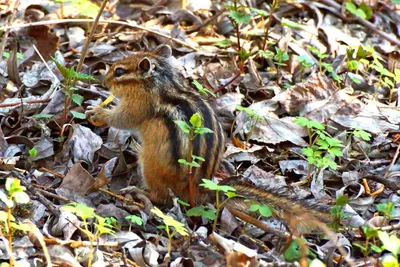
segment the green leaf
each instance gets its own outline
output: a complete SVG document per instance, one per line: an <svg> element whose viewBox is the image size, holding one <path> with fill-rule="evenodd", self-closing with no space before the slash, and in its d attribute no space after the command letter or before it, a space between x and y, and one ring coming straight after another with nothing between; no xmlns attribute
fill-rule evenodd
<svg viewBox="0 0 400 267"><path fill-rule="evenodd" d="M386 232L382 231L378 231L378 236L380 240L381 240L383 244L383 248L391 252L395 255L397 255L400 251L400 239L394 234L390 235Z"/></svg>
<svg viewBox="0 0 400 267"><path fill-rule="evenodd" d="M178 163L188 166L195 167L200 167L200 166L197 162L193 161L192 162L188 162L184 159L180 159L179 158Z"/></svg>
<svg viewBox="0 0 400 267"><path fill-rule="evenodd" d="M162 219L164 223L167 227L174 227L175 231L182 235L183 236L188 236L188 233L184 226L184 224L174 219L173 217L163 214L163 212L156 207L155 207L151 209L151 213L152 212Z"/></svg>
<svg viewBox="0 0 400 267"><path fill-rule="evenodd" d="M196 160L203 161L204 161L206 160L202 157L194 155L192 155L192 158Z"/></svg>
<svg viewBox="0 0 400 267"><path fill-rule="evenodd" d="M366 19L366 15L362 9L357 8L357 7L353 2L349 1L348 0L345 4L345 6L346 10L350 12L352 14L356 16L358 16L364 19Z"/></svg>
<svg viewBox="0 0 400 267"><path fill-rule="evenodd" d="M314 65L314 61L306 54L304 54L298 57L300 58L298 58L299 62L303 65L301 66L305 68L310 68Z"/></svg>
<svg viewBox="0 0 400 267"><path fill-rule="evenodd" d="M29 203L30 199L27 193L23 192L16 192L13 194L13 198L16 203L20 204L24 204Z"/></svg>
<svg viewBox="0 0 400 267"><path fill-rule="evenodd" d="M231 43L230 39L225 39L221 41L219 41L217 42L212 45L225 49L223 48L227 48L231 46L232 45L232 41Z"/></svg>
<svg viewBox="0 0 400 267"><path fill-rule="evenodd" d="M3 52L3 57L7 59L10 57L10 53L8 52ZM18 52L17 53L17 59L24 59L24 55Z"/></svg>
<svg viewBox="0 0 400 267"><path fill-rule="evenodd" d="M86 119L86 114L80 112L72 111L71 110L71 114L72 114L74 118L81 119Z"/></svg>
<svg viewBox="0 0 400 267"><path fill-rule="evenodd" d="M75 214L79 217L80 217L85 221L86 221L91 218L95 218L93 217L95 216L94 209L89 207L84 204L78 203L69 203L59 208L63 211L69 212Z"/></svg>
<svg viewBox="0 0 400 267"><path fill-rule="evenodd" d="M79 106L81 106L82 103L84 99L84 97L78 94L72 94L71 96L71 100L76 104Z"/></svg>
<svg viewBox="0 0 400 267"><path fill-rule="evenodd" d="M230 12L229 13L229 17L230 17L234 20L236 24L241 25L241 24L250 22L252 17L251 14L246 13L242 11L232 11Z"/></svg>
<svg viewBox="0 0 400 267"><path fill-rule="evenodd" d="M348 195L339 195L338 197L337 195L336 201L336 205L343 207L345 205L349 203L349 199Z"/></svg>
<svg viewBox="0 0 400 267"><path fill-rule="evenodd" d="M192 115L190 119L190 124L195 127L198 128L200 128L201 127L203 122L202 123L202 118L200 114L198 113L196 113Z"/></svg>
<svg viewBox="0 0 400 267"><path fill-rule="evenodd" d="M355 137L361 138L366 141L370 141L371 139L371 134L363 130L359 129L355 129L353 132Z"/></svg>
<svg viewBox="0 0 400 267"><path fill-rule="evenodd" d="M189 134L191 129L191 128L186 122L179 120L175 120L174 123L178 125L178 126L184 133Z"/></svg>
<svg viewBox="0 0 400 267"><path fill-rule="evenodd" d="M302 29L303 27L303 25L296 22L292 21L288 19L282 18L282 23L281 21L282 26L284 26L295 29Z"/></svg>
<svg viewBox="0 0 400 267"><path fill-rule="evenodd" d="M336 147L328 149L328 153L329 153L334 156L341 157L343 156L343 154L340 148Z"/></svg>
<svg viewBox="0 0 400 267"><path fill-rule="evenodd" d="M259 56L264 58L267 59L272 59L274 57L274 53L271 51L267 50L265 51L259 50L258 53Z"/></svg>
<svg viewBox="0 0 400 267"><path fill-rule="evenodd" d="M34 147L28 151L29 155L33 158L36 157L36 156L38 153L37 149Z"/></svg>
<svg viewBox="0 0 400 267"><path fill-rule="evenodd" d="M210 207L202 206L198 206L200 207L195 207L188 210L187 213L188 216L200 216L206 219L210 220L214 220L216 219L216 215L215 210L208 208Z"/></svg>
<svg viewBox="0 0 400 267"><path fill-rule="evenodd" d="M53 117L55 115L49 114L36 114L32 116L33 118L42 119L48 119Z"/></svg>
<svg viewBox="0 0 400 267"><path fill-rule="evenodd" d="M129 223L134 223L138 225L142 225L143 223L143 219L141 217L134 215L129 215L124 218L128 220L129 221L131 222Z"/></svg>
<svg viewBox="0 0 400 267"><path fill-rule="evenodd" d="M75 72L73 69L74 68L67 68L64 66L58 61L54 58L53 57L53 61L56 65L58 69L64 78L64 79L69 80L71 80Z"/></svg>
<svg viewBox="0 0 400 267"><path fill-rule="evenodd" d="M354 71L358 69L358 61L354 60L349 61L347 62L347 66L350 71Z"/></svg>
<svg viewBox="0 0 400 267"><path fill-rule="evenodd" d="M258 211L258 210L260 206L259 204L252 204L250 207L249 211L251 212L255 212Z"/></svg>
<svg viewBox="0 0 400 267"><path fill-rule="evenodd" d="M373 15L373 11L372 8L364 3L361 3L359 7L359 9L361 9L365 15L366 16L365 19L369 20L371 19Z"/></svg>
<svg viewBox="0 0 400 267"><path fill-rule="evenodd" d="M241 48L241 50L239 52L239 57L241 61L244 61L248 59L251 55L251 53L247 51L243 48Z"/></svg>
<svg viewBox="0 0 400 267"><path fill-rule="evenodd" d="M308 126L309 122L309 120L305 117L298 117L294 120L294 124L295 123L300 126Z"/></svg>
<svg viewBox="0 0 400 267"><path fill-rule="evenodd" d="M193 86L194 84L196 88L200 91L204 89L202 85L196 80L195 80L191 83L193 83Z"/></svg>
<svg viewBox="0 0 400 267"><path fill-rule="evenodd" d="M96 80L93 76L79 72L75 72L74 74L74 78L78 81L91 81Z"/></svg>
<svg viewBox="0 0 400 267"><path fill-rule="evenodd" d="M269 13L264 10L255 8L250 8L250 11L253 12L262 17L267 17Z"/></svg>
<svg viewBox="0 0 400 267"><path fill-rule="evenodd" d="M217 191L222 191L226 193L229 191L231 191L235 192L236 190L236 189L230 186L222 185L224 186L219 185L212 181L207 179L202 179L203 183L199 185L202 186L210 190Z"/></svg>
<svg viewBox="0 0 400 267"><path fill-rule="evenodd" d="M348 76L354 83L359 85L360 83L361 85L362 81L356 74L350 72L349 71Z"/></svg>
<svg viewBox="0 0 400 267"><path fill-rule="evenodd" d="M259 207L259 211L261 215L265 217L269 217L272 216L272 208L267 205L262 205Z"/></svg>
<svg viewBox="0 0 400 267"><path fill-rule="evenodd" d="M208 128L202 127L203 128L198 128L193 131L197 134L201 134L199 135L209 133L213 133L213 132L212 130Z"/></svg>
<svg viewBox="0 0 400 267"><path fill-rule="evenodd" d="M225 194L228 198L229 199L236 197L244 197L234 192L230 191L227 192Z"/></svg>
<svg viewBox="0 0 400 267"><path fill-rule="evenodd" d="M178 203L182 205L183 206L190 207L190 204L180 199L178 199Z"/></svg>

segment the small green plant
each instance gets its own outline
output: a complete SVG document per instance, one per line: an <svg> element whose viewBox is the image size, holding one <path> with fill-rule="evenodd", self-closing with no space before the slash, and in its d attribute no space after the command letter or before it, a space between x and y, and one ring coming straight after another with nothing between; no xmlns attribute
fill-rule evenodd
<svg viewBox="0 0 400 267"><path fill-rule="evenodd" d="M351 138L353 134L355 137L363 139L365 141L370 141L371 139L371 134L370 134L367 132L363 130L357 128L355 129L351 132L351 133L349 137L350 138Z"/></svg>
<svg viewBox="0 0 400 267"><path fill-rule="evenodd" d="M351 1L346 1L345 6L346 10L352 14L356 16L360 17L363 19L369 20L372 18L373 14L372 8L364 3L363 1L358 8L356 5L356 4Z"/></svg>
<svg viewBox="0 0 400 267"><path fill-rule="evenodd" d="M337 164L334 162L335 157L340 157L344 155L341 150L344 146L341 141L337 139L332 137L325 129L326 125L313 120L310 120L304 117L297 117L294 122L300 126L306 127L308 132L309 140L309 146L306 148L302 148L302 152L307 158L308 164L308 175L306 180L309 180L311 173L311 166L314 166L318 168L326 168L328 167L335 170L337 168Z"/></svg>
<svg viewBox="0 0 400 267"><path fill-rule="evenodd" d="M112 228L119 231L121 229L120 224L116 218L114 217L106 217L105 219L105 223L112 226Z"/></svg>
<svg viewBox="0 0 400 267"><path fill-rule="evenodd" d="M390 220L393 218L393 214L395 213L395 207L394 203L390 202L386 203L383 203L379 204L378 203L376 207L378 211L382 213L384 216L385 217Z"/></svg>
<svg viewBox="0 0 400 267"><path fill-rule="evenodd" d="M94 248L93 244L101 235L106 234L114 234L115 231L111 228L113 228L111 224L107 223L106 218L104 218L95 214L94 209L87 206L83 204L77 203L70 203L61 207L61 210L75 214L83 220L83 224L84 228L79 228L79 230L83 232L88 238L90 243L90 250L88 262L88 266L92 266L91 265L93 258ZM90 230L88 219L95 219L94 225L96 230L93 234Z"/></svg>
<svg viewBox="0 0 400 267"><path fill-rule="evenodd" d="M155 207L150 211L159 217L163 220L164 226L162 226L157 228L164 229L165 229L166 232L168 237L169 242L168 243L168 252L169 256L171 254L172 242L172 238L178 233L183 236L188 236L188 233L183 223L179 222L172 217L164 214L161 210L156 207Z"/></svg>
<svg viewBox="0 0 400 267"><path fill-rule="evenodd" d="M77 88L73 87L76 81L90 81L95 80L94 77L80 72L75 71L74 67L67 68L60 63L55 59L53 60L61 74L63 75L64 81L62 85L64 94L65 94L64 107L62 123L60 127L63 133L64 126L67 122L67 117L71 107L72 102L79 106L82 104L84 97L77 93L76 94ZM74 111L70 111L73 117L79 119L86 119L86 114Z"/></svg>
<svg viewBox="0 0 400 267"><path fill-rule="evenodd" d="M365 242L361 243L354 243L354 246L358 247L362 252L366 260L371 252L371 250L379 254L386 250L392 253L390 254L385 254L381 262L382 266L387 267L391 267L398 266L398 255L400 252L400 239L394 234L390 235L386 232L382 231L372 228L368 225L364 225L362 228L365 238ZM377 241L378 237L381 243L380 245Z"/></svg>
<svg viewBox="0 0 400 267"><path fill-rule="evenodd" d="M381 250L377 246L370 242L371 240L372 239L378 237L378 232L377 230L372 228L368 225L364 225L362 228L364 236L365 236L365 240L364 244L358 243L353 243L356 247L360 248L361 252L362 252L364 257L367 258L372 248L374 251Z"/></svg>
<svg viewBox="0 0 400 267"><path fill-rule="evenodd" d="M292 241L290 245L285 251L283 255L285 259L289 262L299 262L302 256L313 256L315 259L316 255L307 247L307 240L303 238L297 238ZM311 260L307 258L307 259L310 264Z"/></svg>
<svg viewBox="0 0 400 267"><path fill-rule="evenodd" d="M399 266L398 265L399 260L398 256L400 252L400 240L396 235L396 234L389 235L388 233L382 231L378 231L378 236L381 242L382 242L382 245L379 250L374 247L372 248L377 252L381 252L384 250L390 251L393 254L389 255L385 255L382 261L382 265L385 267Z"/></svg>
<svg viewBox="0 0 400 267"><path fill-rule="evenodd" d="M187 166L189 171L187 171L188 175L189 193L189 201L191 206L194 207L194 195L192 171L193 167L200 167L200 164L196 161L206 161L201 157L193 154L193 145L195 138L199 135L213 133L211 129L203 127L203 119L199 113L194 113L191 117L189 121L190 125L184 121L178 120L174 121L183 132L188 135L189 142L188 147L188 153L186 159L179 159L178 162Z"/></svg>
<svg viewBox="0 0 400 267"><path fill-rule="evenodd" d="M136 224L140 226L143 224L143 219L141 217L134 215L129 215L124 218L130 222L129 229L130 232L131 230L131 226L134 224Z"/></svg>
<svg viewBox="0 0 400 267"><path fill-rule="evenodd" d="M215 46L225 49L232 46L232 41L231 43L230 39L224 39L224 40L216 42L215 44L214 42L214 46Z"/></svg>
<svg viewBox="0 0 400 267"><path fill-rule="evenodd" d="M283 66L287 66L286 62L285 64L284 62L289 60L289 56L287 52L284 51L277 47L275 47L276 52L274 58L274 62L276 66L277 70L277 81L278 87L280 84L280 71Z"/></svg>
<svg viewBox="0 0 400 267"><path fill-rule="evenodd" d="M314 65L314 63L310 57L306 55L302 55L298 57L300 58L298 59L301 64L301 66L300 81L304 80L303 79L303 77L305 69L310 68Z"/></svg>
<svg viewBox="0 0 400 267"><path fill-rule="evenodd" d="M332 65L322 61L330 56L321 52L316 48L310 45L307 45L308 49L315 55L318 57L319 63L319 71L322 73L326 72L330 73L332 77L335 81L339 82L343 79L338 75L336 73Z"/></svg>
<svg viewBox="0 0 400 267"><path fill-rule="evenodd" d="M13 235L17 230L26 232L29 231L29 226L17 222L12 214L12 210L16 204L27 204L30 200L29 196L25 192L26 188L20 184L20 180L15 178L7 178L5 185L5 188L8 194L8 196L0 190L0 200L5 203L6 207L6 212L0 210L0 222L3 234L8 237L9 247L9 251L12 252L12 239ZM13 266L13 258L10 254L10 266Z"/></svg>
<svg viewBox="0 0 400 267"><path fill-rule="evenodd" d="M273 212L273 210L270 206L263 204L256 203L252 203L250 207L250 211L253 212L257 212L257 210L260 214L261 215L265 217L269 217L272 216Z"/></svg>
<svg viewBox="0 0 400 267"><path fill-rule="evenodd" d="M187 214L190 216L203 216L208 219L214 219L213 227L213 231L215 231L218 217L221 209L226 202L230 199L234 197L241 197L235 193L236 189L230 186L224 185L219 185L212 181L207 179L202 179L203 183L199 185L210 190L215 191L216 195L215 211L208 208L196 207L188 210ZM226 200L221 202L220 197L220 192L223 192L227 196ZM214 212L214 216L212 213Z"/></svg>
<svg viewBox="0 0 400 267"><path fill-rule="evenodd" d="M341 220L344 219L349 218L349 215L345 213L344 212L344 206L349 203L349 199L348 195L339 195L336 199L336 204L331 208L330 213L331 214L333 215L333 219L330 223L329 225L336 231L338 231L341 224Z"/></svg>
<svg viewBox="0 0 400 267"><path fill-rule="evenodd" d="M196 80L194 80L193 83L199 92L205 96L213 95L211 96L216 97L216 94L215 94L211 91L206 88L205 88Z"/></svg>

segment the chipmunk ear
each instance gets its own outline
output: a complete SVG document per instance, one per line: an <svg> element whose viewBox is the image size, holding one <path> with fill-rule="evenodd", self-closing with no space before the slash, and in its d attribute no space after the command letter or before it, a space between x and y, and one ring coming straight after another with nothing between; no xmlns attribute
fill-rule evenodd
<svg viewBox="0 0 400 267"><path fill-rule="evenodd" d="M159 45L153 52L159 56L164 58L168 58L172 56L172 50L170 46L168 45Z"/></svg>
<svg viewBox="0 0 400 267"><path fill-rule="evenodd" d="M152 67L152 63L151 63L150 59L146 58L148 57L143 57L145 58L142 58L138 65L138 67L139 69L145 71L143 72L147 72L151 71Z"/></svg>

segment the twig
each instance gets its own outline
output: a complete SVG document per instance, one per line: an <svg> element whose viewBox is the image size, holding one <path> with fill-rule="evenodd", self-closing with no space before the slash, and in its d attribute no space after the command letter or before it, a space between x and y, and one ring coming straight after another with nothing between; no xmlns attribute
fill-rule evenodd
<svg viewBox="0 0 400 267"><path fill-rule="evenodd" d="M200 24L189 29L185 31L186 34L190 34L199 30L202 28L207 26L208 25L220 16L225 10L224 7L222 10L218 11L215 15L208 19L202 24Z"/></svg>
<svg viewBox="0 0 400 267"><path fill-rule="evenodd" d="M400 40L380 30L372 23L360 17L356 16L354 16L354 21L364 26L365 27L369 30L377 34L388 41L393 44L400 45ZM332 0L321 0L320 3L322 3L328 6L330 6L336 9L337 10L341 10L341 6L339 4ZM349 18L345 17L342 13L340 16L343 20L347 21L348 19Z"/></svg>
<svg viewBox="0 0 400 267"><path fill-rule="evenodd" d="M101 24L115 24L129 27L144 31L163 37L171 40L181 45L189 48L197 52L201 50L200 49L189 44L181 40L174 38L170 36L141 26L126 22L110 20L99 20L98 23ZM48 25L67 23L81 23L83 22L88 23L92 23L95 21L92 19L65 19L61 20L53 20L43 21L28 23L20 24L16 24L9 26L0 27L0 31L3 30L19 28L35 26Z"/></svg>
<svg viewBox="0 0 400 267"><path fill-rule="evenodd" d="M222 91L223 89L235 81L241 74L240 70L228 83L222 85L216 90L213 92L216 93Z"/></svg>
<svg viewBox="0 0 400 267"><path fill-rule="evenodd" d="M82 68L89 46L90 43L95 31L101 15L105 7L108 0L103 0L102 4L99 10L91 28L89 35L85 41L84 46L82 50L80 59L77 67L76 72L80 72ZM72 84L72 86L74 86L77 80L76 79L76 75L75 78Z"/></svg>
<svg viewBox="0 0 400 267"><path fill-rule="evenodd" d="M390 172L390 170L396 162L399 156L400 150L400 143L398 143L398 146L392 161L387 169L386 174L385 172L384 178L387 178L389 176Z"/></svg>
<svg viewBox="0 0 400 267"><path fill-rule="evenodd" d="M44 64L45 66L51 74L57 83L58 80L59 81L58 77L56 76L48 65L47 63L35 45L33 43L33 47L35 51L38 55Z"/></svg>
<svg viewBox="0 0 400 267"><path fill-rule="evenodd" d="M23 103L26 104L31 104L42 103L46 103L50 101L50 99L40 99L38 100L30 100ZM10 103L0 104L0 108L11 107L17 106L22 104L20 103L22 102L16 102L18 103ZM22 101L22 99L20 100Z"/></svg>

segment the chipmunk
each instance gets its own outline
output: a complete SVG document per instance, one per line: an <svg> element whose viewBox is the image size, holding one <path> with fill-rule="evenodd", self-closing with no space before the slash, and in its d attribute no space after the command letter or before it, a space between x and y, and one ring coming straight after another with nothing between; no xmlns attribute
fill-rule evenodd
<svg viewBox="0 0 400 267"><path fill-rule="evenodd" d="M193 142L192 154L206 159L199 168L193 168L194 199L200 199L199 186L202 178L212 178L221 160L224 147L224 139L223 130L213 109L207 100L203 99L198 92L191 89L168 61L173 52L168 45L161 45L152 52L144 52L133 55L112 65L103 82L120 101L114 108L110 109L90 106L86 112L93 120L100 121L117 128L134 130L138 133L142 146L139 152L139 165L145 184L150 191L149 199L158 203L162 203L170 199L168 189L169 187L177 197L184 201L188 201L188 170L185 165L178 163L178 159L188 159L189 137L177 125L174 121L181 120L188 122L194 113L198 113L202 116L204 127L211 129L213 133L198 135Z"/></svg>
<svg viewBox="0 0 400 267"><path fill-rule="evenodd" d="M170 47L166 45L161 45L152 52L140 52L112 65L103 82L120 101L113 109L89 106L86 113L95 120L99 120L120 129L129 129L137 131L142 145L139 155L139 166L143 176L145 184L150 191L149 199L157 203L166 203L169 198L168 187L182 200L188 201L188 178L187 167L178 163L178 159L186 159L188 154L188 136L178 127L174 121L179 120L188 121L194 113L199 112L203 118L204 126L211 129L214 133L197 136L193 144L193 155L200 156L206 160L201 163L200 168L194 168L193 179L195 190L194 194L197 200L206 193L198 190L202 178L211 178L219 166L224 148L224 136L222 128L212 107L200 94L187 86L184 80L168 62L172 52ZM331 217L323 204L322 212L309 203L299 204L294 198L276 190L264 190L242 182L231 180L225 183L235 188L238 194L269 205L276 210L275 215L298 233L303 233L316 228L321 225L320 221ZM243 210L249 209L242 199L229 201L228 205Z"/></svg>

